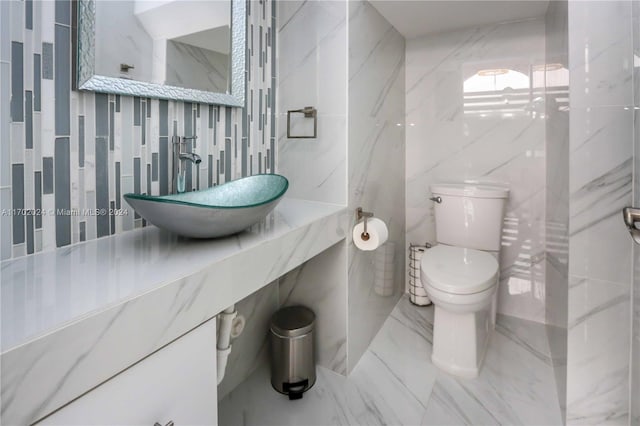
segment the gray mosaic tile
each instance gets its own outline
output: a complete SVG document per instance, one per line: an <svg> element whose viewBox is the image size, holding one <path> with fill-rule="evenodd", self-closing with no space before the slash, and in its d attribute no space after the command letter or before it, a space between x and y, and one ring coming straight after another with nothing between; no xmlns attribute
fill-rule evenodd
<svg viewBox="0 0 640 426"><path fill-rule="evenodd" d="M11 57L11 118L13 122L21 122L25 119L23 113L24 107L24 79L23 48L23 44L18 42L12 42Z"/></svg>
<svg viewBox="0 0 640 426"><path fill-rule="evenodd" d="M134 158L134 193L139 194L142 192L141 189L141 159L139 158Z"/></svg>
<svg viewBox="0 0 640 426"><path fill-rule="evenodd" d="M42 79L53 80L54 74L54 53L53 44L45 42L42 45Z"/></svg>
<svg viewBox="0 0 640 426"><path fill-rule="evenodd" d="M258 130L263 130L262 115L263 117L263 89L259 89L259 93L258 98L259 96L258 121Z"/></svg>
<svg viewBox="0 0 640 426"><path fill-rule="evenodd" d="M35 250L34 237L34 231L35 233L34 224L34 214L30 213L26 215L26 246L27 254L33 254Z"/></svg>
<svg viewBox="0 0 640 426"><path fill-rule="evenodd" d="M108 94L96 93L95 96L95 119L96 137L102 137L106 139L109 134L109 109Z"/></svg>
<svg viewBox="0 0 640 426"><path fill-rule="evenodd" d="M269 152L270 158L270 171L271 173L275 173L275 166L276 162L275 157L276 142L275 138L270 138L270 154Z"/></svg>
<svg viewBox="0 0 640 426"><path fill-rule="evenodd" d="M25 0L25 28L31 30L33 30L33 0Z"/></svg>
<svg viewBox="0 0 640 426"><path fill-rule="evenodd" d="M22 211L25 207L24 192L24 164L12 164L12 200L11 211L13 234L13 244L25 243L25 219Z"/></svg>
<svg viewBox="0 0 640 426"><path fill-rule="evenodd" d="M33 107L34 111L41 111L41 54L34 54L33 64L34 68L33 92L34 96L34 105Z"/></svg>
<svg viewBox="0 0 640 426"><path fill-rule="evenodd" d="M258 53L259 61L259 67L262 68L264 64L263 61L263 53L262 55L263 49L263 28L260 24L259 29L259 49ZM264 80L264 75L263 77L263 82Z"/></svg>
<svg viewBox="0 0 640 426"><path fill-rule="evenodd" d="M133 122L134 126L140 126L141 122L141 99L138 97L134 97L134 120Z"/></svg>
<svg viewBox="0 0 640 426"><path fill-rule="evenodd" d="M33 136L34 138L33 129L33 91L25 91L25 149L33 149Z"/></svg>
<svg viewBox="0 0 640 426"><path fill-rule="evenodd" d="M110 234L113 235L116 233L116 217L114 213L115 208L115 202L111 201L109 205L110 205L110 209L108 217L109 217L110 223Z"/></svg>
<svg viewBox="0 0 640 426"><path fill-rule="evenodd" d="M141 194L141 165L140 158L134 158L134 179L133 192L137 194ZM136 211L135 216L136 220L140 217Z"/></svg>
<svg viewBox="0 0 640 426"><path fill-rule="evenodd" d="M110 151L114 151L115 139L115 104L110 102L109 105L109 147Z"/></svg>
<svg viewBox="0 0 640 426"><path fill-rule="evenodd" d="M71 17L71 0L55 0L55 22L61 24L70 25Z"/></svg>
<svg viewBox="0 0 640 426"><path fill-rule="evenodd" d="M115 209L121 209L122 205L121 200L122 200L121 187L121 162L115 162Z"/></svg>
<svg viewBox="0 0 640 426"><path fill-rule="evenodd" d="M146 121L147 114L146 116L147 103L145 102L141 102L141 145L146 145L146 131L147 125L146 127L147 119Z"/></svg>
<svg viewBox="0 0 640 426"><path fill-rule="evenodd" d="M213 131L213 147L217 146L218 127L220 119L220 106L215 106L214 110Z"/></svg>
<svg viewBox="0 0 640 426"><path fill-rule="evenodd" d="M100 136L95 138L95 174L96 196L96 209L106 211L109 209L109 186L108 153L109 150L107 138ZM109 216L105 214L98 214L96 217L97 233L98 238L109 235L110 233L110 227Z"/></svg>
<svg viewBox="0 0 640 426"><path fill-rule="evenodd" d="M169 154L169 141L167 136L161 136L159 139L159 183L159 187L160 195L165 195L169 193L170 182L171 171L170 173Z"/></svg>
<svg viewBox="0 0 640 426"><path fill-rule="evenodd" d="M41 229L42 227L42 179L42 172L37 170L34 174L34 206L37 213L35 219L35 229Z"/></svg>
<svg viewBox="0 0 640 426"><path fill-rule="evenodd" d="M159 136L169 136L168 127L168 100L159 100Z"/></svg>
<svg viewBox="0 0 640 426"><path fill-rule="evenodd" d="M78 118L78 161L79 167L84 167L85 159L85 117L81 115Z"/></svg>
<svg viewBox="0 0 640 426"><path fill-rule="evenodd" d="M247 138L245 137L246 138L242 138L241 161L241 176L244 177L248 176L247 171L247 159L248 153Z"/></svg>
<svg viewBox="0 0 640 426"><path fill-rule="evenodd" d="M56 48L54 53L55 57L55 67L54 71L55 79L55 130L57 136L70 136L70 104L71 82L71 67L70 46L71 42L70 33L70 28L66 26L55 24L55 40ZM56 15L58 12L58 1L62 0L56 0Z"/></svg>
<svg viewBox="0 0 640 426"><path fill-rule="evenodd" d="M120 116L121 122L120 146L121 170L123 176L133 176L133 132L138 129L133 124L134 117L133 110L133 97L123 97L121 103L121 112Z"/></svg>
<svg viewBox="0 0 640 426"><path fill-rule="evenodd" d="M151 180L156 183L159 179L159 154L157 153L152 153L151 174Z"/></svg>
<svg viewBox="0 0 640 426"><path fill-rule="evenodd" d="M232 165L231 156L231 140L227 137L225 140L225 162L224 166L225 176L225 182L231 181L232 177L231 170Z"/></svg>
<svg viewBox="0 0 640 426"><path fill-rule="evenodd" d="M192 103L186 102L185 101L183 110L184 136L193 136L193 127L192 116L193 108Z"/></svg>
<svg viewBox="0 0 640 426"><path fill-rule="evenodd" d="M152 194L152 187L151 170L151 166L150 164L146 164L146 193L148 194Z"/></svg>
<svg viewBox="0 0 640 426"><path fill-rule="evenodd" d="M53 157L43 157L42 161L43 179L43 194L53 194L54 190L54 164Z"/></svg>
<svg viewBox="0 0 640 426"><path fill-rule="evenodd" d="M58 214L60 210L71 210L70 193L70 142L68 137L63 137L55 139L55 153L54 157L55 165L54 169L55 175L54 187L55 203L55 207L57 212L55 221L56 227L56 246L61 247L71 243L71 216L68 214Z"/></svg>
<svg viewBox="0 0 640 426"><path fill-rule="evenodd" d="M213 165L213 155L208 155L208 185L210 188L213 184L213 172L214 174Z"/></svg>

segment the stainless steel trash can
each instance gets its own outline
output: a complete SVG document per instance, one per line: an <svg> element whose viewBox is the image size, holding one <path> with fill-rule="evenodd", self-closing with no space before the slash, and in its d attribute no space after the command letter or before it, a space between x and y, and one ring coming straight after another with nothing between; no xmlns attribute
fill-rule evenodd
<svg viewBox="0 0 640 426"><path fill-rule="evenodd" d="M316 380L316 375L314 349L314 337L315 315L311 310L303 306L293 306L280 309L272 316L270 324L271 384L276 391L288 395L290 399L301 399L303 393L314 385Z"/></svg>

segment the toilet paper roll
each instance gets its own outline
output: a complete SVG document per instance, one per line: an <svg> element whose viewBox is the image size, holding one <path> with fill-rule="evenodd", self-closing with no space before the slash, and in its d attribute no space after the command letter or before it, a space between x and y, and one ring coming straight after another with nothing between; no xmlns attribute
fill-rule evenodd
<svg viewBox="0 0 640 426"><path fill-rule="evenodd" d="M364 220L356 224L353 229L353 240L356 247L364 251L370 251L374 250L386 242L388 235L388 230L386 224L381 220L377 218L369 218L367 221L367 232L369 235L369 239L365 241L362 237L364 230Z"/></svg>

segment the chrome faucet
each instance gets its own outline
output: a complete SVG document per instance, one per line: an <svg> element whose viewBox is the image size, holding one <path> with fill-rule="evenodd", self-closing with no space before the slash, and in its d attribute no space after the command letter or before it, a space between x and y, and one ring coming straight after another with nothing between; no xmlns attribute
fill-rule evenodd
<svg viewBox="0 0 640 426"><path fill-rule="evenodd" d="M186 160L190 161L195 164L197 164L201 163L201 158L198 154L192 153L186 152L188 153L180 153L179 155L179 159L182 160Z"/></svg>
<svg viewBox="0 0 640 426"><path fill-rule="evenodd" d="M185 192L185 178L186 166L185 162L188 161L197 165L201 163L201 157L197 154L190 152L183 152L183 146L186 148L187 141L192 140L192 148L196 148L196 142L197 136L186 137L172 136L172 159L173 163L172 168L173 173L172 180L172 193L180 193Z"/></svg>

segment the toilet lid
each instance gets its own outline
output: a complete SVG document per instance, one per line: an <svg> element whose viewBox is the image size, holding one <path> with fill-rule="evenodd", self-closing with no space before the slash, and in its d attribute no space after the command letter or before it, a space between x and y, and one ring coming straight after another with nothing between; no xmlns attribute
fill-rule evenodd
<svg viewBox="0 0 640 426"><path fill-rule="evenodd" d="M421 277L431 286L444 292L455 294L468 294L480 292L489 288L494 285L498 276L498 262L491 254L478 250L442 245L438 245L425 251L421 259Z"/></svg>

